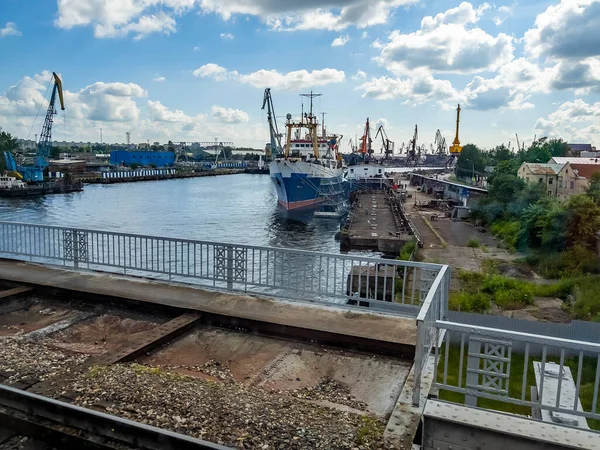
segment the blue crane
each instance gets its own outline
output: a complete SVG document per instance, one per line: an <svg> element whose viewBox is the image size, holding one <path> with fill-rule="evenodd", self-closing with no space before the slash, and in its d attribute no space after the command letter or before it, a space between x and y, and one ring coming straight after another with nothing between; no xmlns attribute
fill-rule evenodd
<svg viewBox="0 0 600 450"><path fill-rule="evenodd" d="M12 152L5 152L4 155L6 161L7 169L20 175L25 182L42 182L44 179L44 170L49 166L49 155L51 144L51 135L53 122L53 118L56 113L55 107L56 95L58 94L60 100L61 110L65 110L64 100L61 80L55 72L53 72L54 85L42 130L38 144L36 154L33 161L33 165L18 165Z"/></svg>
<svg viewBox="0 0 600 450"><path fill-rule="evenodd" d="M269 126L270 136L270 143L271 155L266 155L268 159L272 155L277 155L283 153L283 150L281 144L281 140L282 134L279 132L275 116L275 112L271 95L270 88L266 88L264 93L263 104L261 110L267 108L267 118Z"/></svg>

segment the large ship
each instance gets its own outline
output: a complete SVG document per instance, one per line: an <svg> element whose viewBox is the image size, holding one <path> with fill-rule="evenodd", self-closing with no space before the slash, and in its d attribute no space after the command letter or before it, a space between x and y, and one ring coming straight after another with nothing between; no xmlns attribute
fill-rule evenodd
<svg viewBox="0 0 600 450"><path fill-rule="evenodd" d="M303 113L299 120L293 120L291 114L286 115L286 142L283 148L281 144L282 135L278 130L270 90L266 88L262 109L267 108L267 117L270 129L270 141L271 159L269 166L269 173L277 192L279 204L288 211L314 207L324 204L334 204L342 200L344 192L343 181L343 163L338 151L340 136L327 134L323 124L319 124L313 112L313 98L320 94L300 94L310 98L310 108L308 113Z"/></svg>

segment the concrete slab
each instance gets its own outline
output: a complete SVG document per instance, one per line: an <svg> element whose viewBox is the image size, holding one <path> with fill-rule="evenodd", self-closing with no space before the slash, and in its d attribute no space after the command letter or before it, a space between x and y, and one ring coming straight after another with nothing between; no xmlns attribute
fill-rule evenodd
<svg viewBox="0 0 600 450"><path fill-rule="evenodd" d="M341 404L335 402L338 397L333 397L328 401L336 408L343 409L349 403L366 413L372 413L382 417L389 415L402 388L411 365L410 361L325 348L319 346L212 328L201 328L149 356L137 361L146 365L167 367L178 372L214 381L220 380L211 371L204 369L217 367L231 375L235 381L270 390L294 392L311 392L326 380L347 388L352 401Z"/></svg>
<svg viewBox="0 0 600 450"><path fill-rule="evenodd" d="M66 319L74 318L79 312L68 308L58 307L51 303L41 301L35 303L23 306L23 308L0 315L0 336L4 336L28 333L44 328L50 325Z"/></svg>
<svg viewBox="0 0 600 450"><path fill-rule="evenodd" d="M379 342L398 349L399 354L409 355L413 353L416 340L416 322L413 318L357 311L341 307L333 307L292 302L246 295L218 292L185 285L101 273L77 271L22 262L2 260L0 264L0 274L3 279L24 283L98 295L123 298L231 317L302 329L315 333L339 336L340 339L350 337Z"/></svg>

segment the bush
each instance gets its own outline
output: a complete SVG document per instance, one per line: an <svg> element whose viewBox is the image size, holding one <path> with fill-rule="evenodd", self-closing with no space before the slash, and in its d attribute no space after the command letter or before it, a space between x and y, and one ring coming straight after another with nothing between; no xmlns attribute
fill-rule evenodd
<svg viewBox="0 0 600 450"><path fill-rule="evenodd" d="M534 285L534 295L542 297L557 297L562 299L566 299L572 292L575 282L573 279L563 279L554 284L540 285Z"/></svg>
<svg viewBox="0 0 600 450"><path fill-rule="evenodd" d="M410 260L411 256L412 255L417 251L418 247L417 241L413 239L412 241L408 242L403 246L397 259L406 261Z"/></svg>
<svg viewBox="0 0 600 450"><path fill-rule="evenodd" d="M485 313L490 307L490 300L489 296L481 292L472 294L464 291L462 292L451 292L449 300L449 309L457 311L468 312Z"/></svg>
<svg viewBox="0 0 600 450"><path fill-rule="evenodd" d="M491 232L495 235L501 239L511 248L516 248L518 243L520 232L521 226L518 221L500 221L495 223L491 227Z"/></svg>
<svg viewBox="0 0 600 450"><path fill-rule="evenodd" d="M498 307L506 310L519 309L523 307L523 305L532 304L533 302L533 296L526 291L515 289L509 289L507 290L501 290L497 291L494 295L494 300Z"/></svg>
<svg viewBox="0 0 600 450"><path fill-rule="evenodd" d="M587 320L600 321L600 276L589 276L580 278L573 281L575 288L574 286L575 301L573 305L573 313L576 319Z"/></svg>
<svg viewBox="0 0 600 450"><path fill-rule="evenodd" d="M479 240L471 238L468 242L467 245L468 247L473 248L478 248L480 247L480 243Z"/></svg>

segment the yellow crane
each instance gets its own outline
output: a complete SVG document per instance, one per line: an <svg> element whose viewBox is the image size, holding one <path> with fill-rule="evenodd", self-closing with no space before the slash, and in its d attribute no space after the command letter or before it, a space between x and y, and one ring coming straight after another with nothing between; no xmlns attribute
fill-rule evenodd
<svg viewBox="0 0 600 450"><path fill-rule="evenodd" d="M459 104L457 108L456 130L456 134L453 142L449 149L450 154L453 155L458 155L460 154L462 150L462 146L460 145L459 136L459 129L460 113L461 109Z"/></svg>

